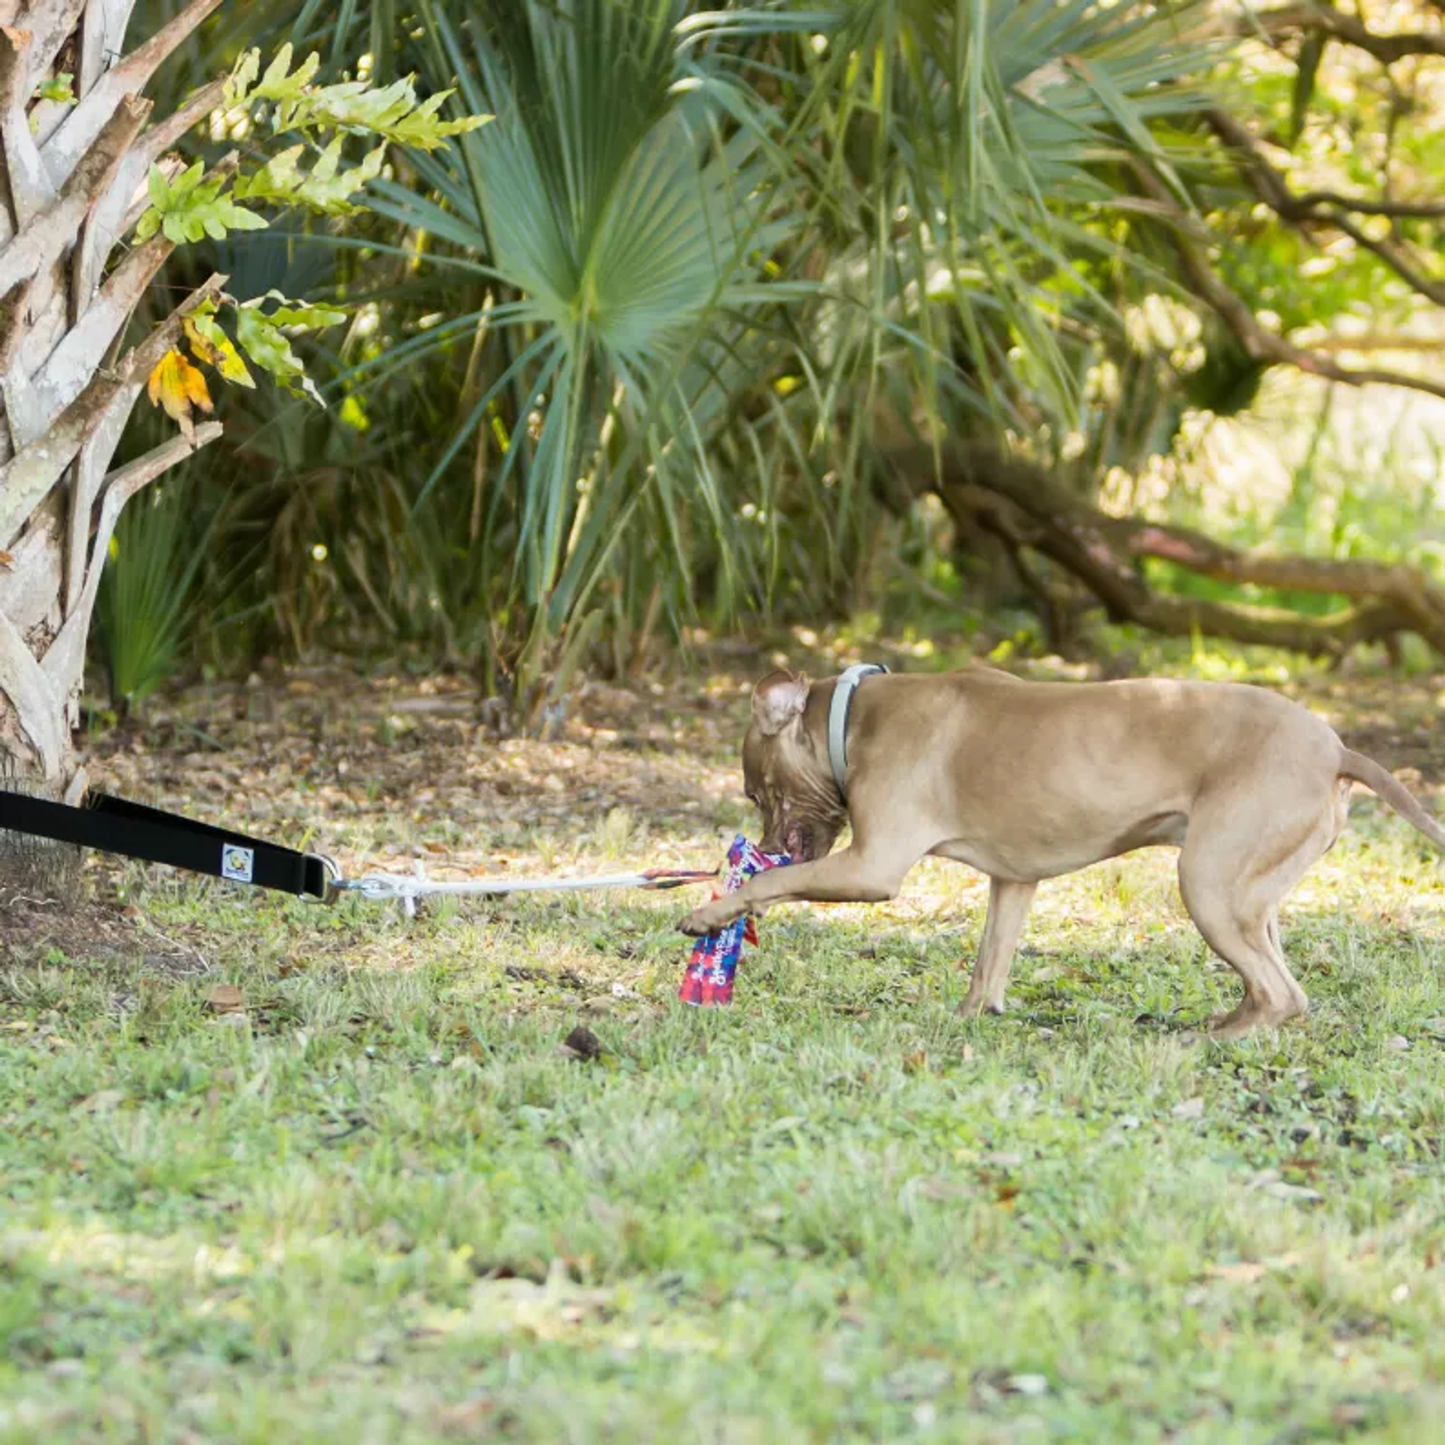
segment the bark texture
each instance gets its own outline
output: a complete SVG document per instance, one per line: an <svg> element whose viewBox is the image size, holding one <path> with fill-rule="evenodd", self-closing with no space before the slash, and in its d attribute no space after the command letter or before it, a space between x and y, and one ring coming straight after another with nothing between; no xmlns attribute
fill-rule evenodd
<svg viewBox="0 0 1445 1445"><path fill-rule="evenodd" d="M216 277L147 336L126 347L125 332L135 308L172 246L161 236L129 250L120 243L143 207L148 167L217 101L217 87L201 92L177 115L148 128L150 106L140 93L162 62L221 1L197 0L127 56L122 48L134 0L26 0L0 6L0 519L0 783L78 802L86 783L73 746L90 621L109 543L121 508L136 492L186 455L220 435L213 422L118 470L111 466L120 435L151 370L178 334L184 315L221 281ZM43 847L0 831L0 888L64 883L73 850ZM63 71L73 75L71 100L40 99L41 87Z"/></svg>

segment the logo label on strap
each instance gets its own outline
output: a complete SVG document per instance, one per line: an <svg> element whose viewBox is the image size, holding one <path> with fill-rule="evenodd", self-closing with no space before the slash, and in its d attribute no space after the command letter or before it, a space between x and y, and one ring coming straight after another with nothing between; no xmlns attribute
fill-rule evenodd
<svg viewBox="0 0 1445 1445"><path fill-rule="evenodd" d="M223 878L248 883L253 882L254 850L236 845L225 845L222 850L221 874Z"/></svg>

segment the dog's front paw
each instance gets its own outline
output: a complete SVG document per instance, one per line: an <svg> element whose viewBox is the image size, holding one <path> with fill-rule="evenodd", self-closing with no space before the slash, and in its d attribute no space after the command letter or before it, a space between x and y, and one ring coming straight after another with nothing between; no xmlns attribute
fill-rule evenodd
<svg viewBox="0 0 1445 1445"><path fill-rule="evenodd" d="M724 900L717 900L692 910L678 925L681 932L690 936L703 936L719 931L740 914Z"/></svg>

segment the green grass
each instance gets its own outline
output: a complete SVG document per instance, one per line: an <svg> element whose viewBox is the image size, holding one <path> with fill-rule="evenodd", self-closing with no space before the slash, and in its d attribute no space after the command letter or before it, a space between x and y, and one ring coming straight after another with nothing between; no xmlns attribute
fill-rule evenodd
<svg viewBox="0 0 1445 1445"><path fill-rule="evenodd" d="M134 868L123 875L136 917L134 948L110 959L37 954L0 971L0 1442L303 1442L563 1441L1156 1442L1436 1441L1445 1400L1445 958L1441 862L1403 824L1359 803L1351 832L1309 877L1286 917L1286 947L1315 1011L1271 1038L1190 1048L1175 1033L1235 999L1234 976L1210 960L1176 900L1169 853L1140 854L1043 888L1005 1018L964 1024L955 1015L985 896L975 874L930 862L890 907L786 909L768 918L731 1012L701 1015L673 1003L687 945L672 929L686 895L590 895L444 910L414 924L355 901L324 911ZM722 798L673 838L704 857L744 814ZM646 823L594 832L590 863L647 853ZM206 998L221 980L240 986L245 1014L217 1014ZM585 1063L560 1046L581 1022L606 1050Z"/></svg>

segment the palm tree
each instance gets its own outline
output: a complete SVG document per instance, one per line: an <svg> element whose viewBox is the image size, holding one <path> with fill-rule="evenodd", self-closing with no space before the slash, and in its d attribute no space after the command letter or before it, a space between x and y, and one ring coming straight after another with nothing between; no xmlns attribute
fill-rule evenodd
<svg viewBox="0 0 1445 1445"><path fill-rule="evenodd" d="M875 454L900 434L933 438L979 425L1064 435L1078 423L1087 367L1120 331L1118 302L1142 262L1125 207L1137 204L1134 166L1188 204L1178 167L1191 145L1170 123L1201 105L1181 79L1207 60L1168 9L1040 0L960 6L935 0L867 0L832 11L692 6L684 0L571 0L507 7L420 0L418 34L393 58L498 120L457 147L373 188L376 210L399 225L395 251L409 262L382 294L390 342L357 342L348 386L391 380L426 388L453 423L416 481L416 507L448 506L471 528L465 563L477 571L499 681L532 717L587 642L603 608L626 610L635 622L806 586L819 598L845 590L870 545ZM295 34L343 53L372 33L377 5L355 4L337 18L305 5Z"/></svg>

